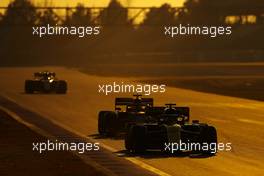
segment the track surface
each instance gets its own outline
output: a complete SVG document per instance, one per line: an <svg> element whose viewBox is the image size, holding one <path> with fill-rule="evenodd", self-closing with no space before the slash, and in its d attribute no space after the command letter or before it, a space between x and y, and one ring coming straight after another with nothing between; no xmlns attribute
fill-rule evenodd
<svg viewBox="0 0 264 176"><path fill-rule="evenodd" d="M218 131L219 142L232 142L232 152L219 152L217 156L208 158L176 157L171 157L165 156L159 153L154 153L136 157L137 159L171 175L194 175L198 176L211 175L223 175L256 176L263 175L264 171L264 152L263 148L264 144L264 134L263 130L264 124L264 103L262 102L198 92L175 88L167 88L166 93L162 94L153 94L156 105L161 105L168 102L176 102L180 105L191 106L191 118L206 122L216 126ZM106 78L86 75L77 71L63 68L49 68L51 70L56 72L62 78L68 80L69 84L69 93L66 95L43 95L39 94L33 95L27 95L23 93L24 80L28 78L36 71L46 70L49 67L30 68L0 68L0 79L1 83L0 90L0 94L13 100L18 104L51 120L59 123L85 135L96 138L97 130L97 114L99 110L109 110L113 109L114 97L122 95L115 94L108 96L98 93L98 84L112 84L112 81L130 83L134 80L116 78ZM124 149L123 141L116 139L95 139L102 143L111 147L120 152ZM131 96L126 93L121 96Z"/></svg>
<svg viewBox="0 0 264 176"><path fill-rule="evenodd" d="M13 119L12 117L5 113L0 110L0 141L1 139L0 152L1 160L0 171L1 175L8 176L31 176L35 175L42 176L55 176L62 175L67 176L76 175L97 176L99 175L104 176L108 176L96 167L94 168L87 164L81 159L77 156L70 152L62 151L56 151L44 153L40 154L36 152L32 152L32 148L29 147L31 143L39 141L40 142L47 141L48 139L31 130L27 127Z"/></svg>

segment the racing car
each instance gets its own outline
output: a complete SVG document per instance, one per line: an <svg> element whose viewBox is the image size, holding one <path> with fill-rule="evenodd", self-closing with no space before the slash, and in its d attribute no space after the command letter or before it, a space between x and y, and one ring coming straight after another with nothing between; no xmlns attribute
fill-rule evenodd
<svg viewBox="0 0 264 176"><path fill-rule="evenodd" d="M146 121L146 111L148 108L153 106L153 98L142 98L142 95L137 94L132 98L115 98L115 104L114 111L100 111L98 115L98 131L100 135L114 136L121 133L126 131L127 127L128 124L135 123L142 123Z"/></svg>
<svg viewBox="0 0 264 176"><path fill-rule="evenodd" d="M64 80L60 80L56 78L56 73L47 71L43 71L45 72L38 72L34 73L34 79L25 81L25 93L30 94L32 94L36 92L48 93L52 93L52 92L60 94L65 94L67 91L67 82Z"/></svg>
<svg viewBox="0 0 264 176"><path fill-rule="evenodd" d="M217 144L217 133L216 128L205 123L201 123L197 120L193 120L192 122L189 122L189 112L188 107L177 107L176 104L166 104L165 107L153 107L156 111L158 113L153 113L155 111L151 110L151 116L155 116L156 122L140 123L135 124L130 126L125 138L125 147L129 152L136 153L143 153L148 150L158 150L167 152L176 153L185 152L182 150L180 150L180 145L185 144L185 146L193 146L192 148L190 147L183 150L193 152L209 155L213 155L218 151L212 151L209 147ZM175 146L178 146L177 150Z"/></svg>

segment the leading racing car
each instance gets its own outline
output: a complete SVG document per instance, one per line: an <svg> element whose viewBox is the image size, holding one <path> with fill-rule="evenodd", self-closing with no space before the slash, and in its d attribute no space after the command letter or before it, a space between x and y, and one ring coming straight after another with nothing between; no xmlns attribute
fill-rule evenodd
<svg viewBox="0 0 264 176"><path fill-rule="evenodd" d="M56 74L53 72L46 71L42 72L38 72L34 73L34 79L25 81L25 93L30 94L37 92L48 93L52 93L52 92L60 94L66 94L67 90L67 83L65 80L61 80L57 79Z"/></svg>
<svg viewBox="0 0 264 176"><path fill-rule="evenodd" d="M157 120L155 121L144 123L138 123L130 126L125 138L125 145L126 149L130 152L136 153L140 153L144 152L148 150L159 150L173 153L177 153L182 151L186 151L197 152L202 154L206 154L213 155L217 152L215 148L217 144L217 133L216 128L212 126L205 123L201 123L197 120L193 120L190 124L189 119L189 113L188 108L179 108L173 104L166 104L166 107L154 107L150 110L152 118ZM181 148L183 144L185 148Z"/></svg>

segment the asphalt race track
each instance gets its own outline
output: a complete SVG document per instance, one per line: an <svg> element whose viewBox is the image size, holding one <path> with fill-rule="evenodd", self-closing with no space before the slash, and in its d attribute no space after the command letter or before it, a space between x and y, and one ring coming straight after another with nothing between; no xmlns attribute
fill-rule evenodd
<svg viewBox="0 0 264 176"><path fill-rule="evenodd" d="M127 156L124 152L124 147L123 140L117 139L100 139L97 135L97 113L101 110L113 110L114 98L121 95L117 94L106 95L98 93L98 84L112 84L114 81L119 82L131 83L133 79L125 78L109 78L87 75L76 70L56 67L29 67L27 68L0 68L0 95L27 109L40 115L66 128L98 141L111 151L115 155L126 158L135 164L142 167L152 166L157 174L164 175L166 174L171 175L186 176L192 175L199 176L212 175L216 176L220 175L233 176L258 176L263 175L264 171L264 134L263 130L264 126L264 103L260 101L256 101L204 93L175 88L167 88L165 93L153 94L155 105L162 105L165 103L175 102L179 105L187 106L191 106L191 119L196 119L216 126L218 133L218 142L232 142L232 151L227 151L219 152L215 157L170 156L164 155L158 152L151 153L140 156ZM61 95L49 94L51 95L38 94L30 95L24 94L24 80L30 78L34 71L48 70L56 72L59 78L67 80L69 85L69 92L65 95ZM132 96L129 94L121 94L124 96ZM0 106L5 106L1 103Z"/></svg>

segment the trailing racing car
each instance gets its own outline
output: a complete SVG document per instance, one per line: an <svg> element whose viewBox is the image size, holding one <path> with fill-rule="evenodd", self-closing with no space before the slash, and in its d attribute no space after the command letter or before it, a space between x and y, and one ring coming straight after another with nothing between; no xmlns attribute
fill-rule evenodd
<svg viewBox="0 0 264 176"><path fill-rule="evenodd" d="M141 123L145 122L147 117L146 115L146 111L148 108L153 106L153 98L142 98L142 95L134 95L135 98L116 98L115 101L115 111L100 111L98 115L98 131L100 135L114 136L118 134L126 131L128 124L135 123Z"/></svg>
<svg viewBox="0 0 264 176"><path fill-rule="evenodd" d="M171 153L177 153L182 151L186 151L197 152L202 154L206 154L213 155L217 152L215 148L217 144L217 135L216 128L205 123L201 123L197 120L193 120L190 124L189 119L189 113L188 108L181 107L179 108L173 104L166 104L166 107L162 107L156 108L157 113L152 113L156 111L151 110L151 116L156 116L151 119L156 119L156 123L155 121L144 123L138 123L130 126L125 138L125 145L126 149L130 152L137 153L141 153L147 150L156 150L165 151Z"/></svg>
<svg viewBox="0 0 264 176"><path fill-rule="evenodd" d="M45 72L38 72L34 73L34 79L25 81L25 93L30 94L32 94L36 92L48 93L52 93L52 92L60 94L65 94L67 91L67 82L64 80L60 80L56 78L56 74L53 72L43 71Z"/></svg>

